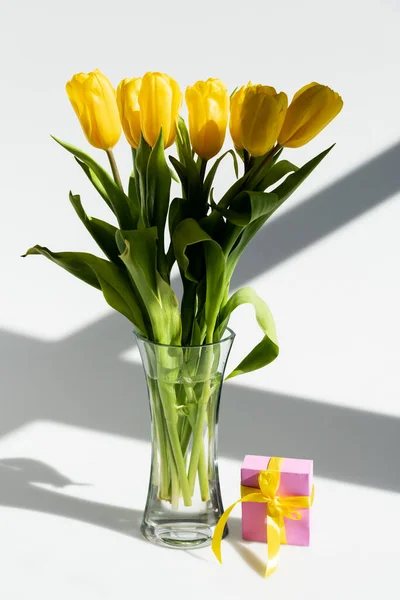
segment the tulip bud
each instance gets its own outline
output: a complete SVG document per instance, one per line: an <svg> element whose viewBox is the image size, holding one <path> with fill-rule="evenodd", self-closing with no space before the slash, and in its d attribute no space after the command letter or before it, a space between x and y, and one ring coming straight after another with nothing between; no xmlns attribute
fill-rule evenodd
<svg viewBox="0 0 400 600"><path fill-rule="evenodd" d="M140 140L140 111L138 97L142 81L142 78L136 78L130 79L126 78L120 82L117 88L116 95L118 108L121 120L123 130L127 140L131 147L136 148L138 147Z"/></svg>
<svg viewBox="0 0 400 600"><path fill-rule="evenodd" d="M253 85L249 82L247 86L243 86L235 93L231 99L230 131L236 150L246 149L253 156L260 156L267 153L274 146L281 128L287 106L287 96L282 92L278 94L274 88L269 86Z"/></svg>
<svg viewBox="0 0 400 600"><path fill-rule="evenodd" d="M287 97L285 93L277 93L274 87L258 85L247 87L241 109L241 138L242 146L254 157L262 156L271 150L275 144L281 129L287 107Z"/></svg>
<svg viewBox="0 0 400 600"><path fill-rule="evenodd" d="M311 140L335 118L342 108L343 102L339 95L328 87L314 82L303 87L295 94L286 114L283 126L278 140L280 145L292 148L297 148L307 143Z"/></svg>
<svg viewBox="0 0 400 600"><path fill-rule="evenodd" d="M210 78L206 81L198 81L194 85L187 87L185 97L188 108L189 120L189 130L191 142L194 150L200 158L209 159L215 156L221 149L224 142L228 120L229 104L229 98L227 90L223 82L218 79Z"/></svg>
<svg viewBox="0 0 400 600"><path fill-rule="evenodd" d="M141 130L145 139L150 146L154 147L159 136L161 127L163 131L164 145L165 149L174 143L176 135L176 122L182 99L182 95L177 82L167 75L156 72L149 72L144 75L139 93L140 121Z"/></svg>
<svg viewBox="0 0 400 600"><path fill-rule="evenodd" d="M230 119L229 124L230 132L234 145L237 150L243 150L242 137L242 109L244 98L246 94L247 89L253 85L249 82L247 86L243 86L232 95L230 102Z"/></svg>
<svg viewBox="0 0 400 600"><path fill-rule="evenodd" d="M90 144L99 149L110 150L117 144L121 134L121 124L114 90L109 80L97 69L93 72L76 74L66 85L66 90L71 103L83 129L84 133Z"/></svg>

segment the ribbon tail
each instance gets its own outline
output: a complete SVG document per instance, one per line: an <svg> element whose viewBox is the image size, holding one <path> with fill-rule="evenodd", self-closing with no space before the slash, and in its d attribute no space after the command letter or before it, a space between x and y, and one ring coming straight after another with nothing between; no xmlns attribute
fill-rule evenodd
<svg viewBox="0 0 400 600"><path fill-rule="evenodd" d="M218 522L214 531L211 548L219 562L222 563L221 548L222 539L225 526L230 515L233 510L237 504L244 502L254 502L265 503L266 501L262 494L259 492L253 492L246 495L235 502L227 508L220 518Z"/></svg>
<svg viewBox="0 0 400 600"><path fill-rule="evenodd" d="M273 517L267 514L267 533L268 555L268 561L266 570L265 574L265 578L266 578L273 574L277 568L279 560L280 549L281 541L281 532L280 521L279 517Z"/></svg>
<svg viewBox="0 0 400 600"><path fill-rule="evenodd" d="M232 511L241 500L240 499L227 508L219 520L214 531L212 542L212 550L220 563L222 563L221 547L222 539L226 523Z"/></svg>

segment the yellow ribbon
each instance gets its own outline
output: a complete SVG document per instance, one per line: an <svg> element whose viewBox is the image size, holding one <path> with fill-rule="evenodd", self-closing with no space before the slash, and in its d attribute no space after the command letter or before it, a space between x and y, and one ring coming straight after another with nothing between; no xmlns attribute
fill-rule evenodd
<svg viewBox="0 0 400 600"><path fill-rule="evenodd" d="M295 520L301 520L301 515L296 509L311 507L314 499L314 486L310 496L295 496L281 497L277 495L280 482L280 471L284 458L272 457L268 464L267 470L261 471L258 477L259 492L253 488L241 486L242 497L230 506L226 510L220 518L215 529L212 542L212 549L219 562L222 564L221 545L224 529L230 514L237 504L244 502L266 503L266 521L268 552L268 561L264 577L269 577L276 569L278 565L281 544L286 544L286 532L284 518Z"/></svg>

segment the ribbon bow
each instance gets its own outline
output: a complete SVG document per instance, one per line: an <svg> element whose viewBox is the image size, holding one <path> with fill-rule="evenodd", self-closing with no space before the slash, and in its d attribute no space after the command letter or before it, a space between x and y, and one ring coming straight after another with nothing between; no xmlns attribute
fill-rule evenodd
<svg viewBox="0 0 400 600"><path fill-rule="evenodd" d="M224 529L230 514L237 504L245 502L266 503L266 523L268 550L268 561L264 577L268 577L276 570L279 561L280 545L286 543L285 517L292 520L301 520L301 515L297 509L311 507L314 499L314 487L310 496L294 496L282 497L277 495L280 482L280 471L284 458L272 457L269 462L266 470L260 472L258 479L259 491L254 491L254 488L241 486L242 497L230 506L226 510L220 518L215 529L212 542L212 549L219 562L222 564L221 545Z"/></svg>

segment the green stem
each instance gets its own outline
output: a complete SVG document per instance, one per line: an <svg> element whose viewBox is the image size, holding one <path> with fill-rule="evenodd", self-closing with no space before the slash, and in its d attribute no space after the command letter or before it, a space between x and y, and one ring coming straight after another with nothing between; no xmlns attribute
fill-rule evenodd
<svg viewBox="0 0 400 600"><path fill-rule="evenodd" d="M202 501L206 501L209 500L209 485L207 464L204 443L201 446L200 451L198 467L198 473L199 481L201 496Z"/></svg>
<svg viewBox="0 0 400 600"><path fill-rule="evenodd" d="M112 149L109 150L106 150L107 155L109 160L114 180L121 190L123 191L123 187L121 179Z"/></svg>
<svg viewBox="0 0 400 600"><path fill-rule="evenodd" d="M198 473L199 483L202 501L207 501L209 498L209 491L208 474L206 456L204 445L205 444L201 442L198 463ZM192 403L191 408L188 413L188 420L190 424L190 427L194 434L196 426L197 416L198 411L196 409L196 405ZM190 439L191 433L189 430L189 436L187 440L186 449ZM186 438L184 441L186 442Z"/></svg>
<svg viewBox="0 0 400 600"><path fill-rule="evenodd" d="M179 508L180 489L179 480L174 459L173 451L169 437L168 440L168 448L169 462L171 473L171 505L174 510L178 510Z"/></svg>
<svg viewBox="0 0 400 600"><path fill-rule="evenodd" d="M202 184L204 181L206 169L208 161L207 159L202 158L201 161L200 166L200 170L199 175L200 173L200 180Z"/></svg>
<svg viewBox="0 0 400 600"><path fill-rule="evenodd" d="M227 258L235 244L238 239L243 232L244 228L231 223L227 222L220 244L225 255Z"/></svg>
<svg viewBox="0 0 400 600"><path fill-rule="evenodd" d="M195 426L193 432L193 441L188 473L188 480L190 489L193 494L196 474L198 467L202 447L204 453L203 435L204 427L207 411L207 407L210 397L210 393L211 389L210 380L214 356L212 348L208 347L203 350L206 353L204 359L205 363L203 368L204 368L204 376L201 397L198 403ZM205 476L208 479L206 471ZM204 480L202 484L204 488ZM203 478L203 475L198 474Z"/></svg>
<svg viewBox="0 0 400 600"><path fill-rule="evenodd" d="M169 465L167 450L167 438L164 424L163 411L159 397L157 387L152 379L148 377L148 382L153 398L154 413L153 416L155 424L155 433L157 437L160 462L160 472L159 495L160 499L169 500L169 474L168 463Z"/></svg>
<svg viewBox="0 0 400 600"><path fill-rule="evenodd" d="M249 169L249 164L250 156L247 150L243 149L243 153L244 169L245 174Z"/></svg>
<svg viewBox="0 0 400 600"><path fill-rule="evenodd" d="M189 466L188 476L189 487L192 495L194 491L196 473L198 469L200 455L202 447L204 452L203 439L203 433L206 413L207 411L207 402L203 400L199 404L197 412L195 426L193 432L193 441ZM205 397L209 392L209 385L205 384L203 391Z"/></svg>
<svg viewBox="0 0 400 600"><path fill-rule="evenodd" d="M137 151L136 148L131 147L132 161L133 166L133 170L135 170L136 162L136 155Z"/></svg>
<svg viewBox="0 0 400 600"><path fill-rule="evenodd" d="M189 417L186 417L185 421L184 421L180 437L181 443L182 452L185 457L188 448L192 432L192 429L189 421Z"/></svg>
<svg viewBox="0 0 400 600"><path fill-rule="evenodd" d="M163 382L159 380L158 384L159 386L161 401L163 406L167 430L176 466L183 498L185 506L192 506L190 490L186 473L186 466L179 438L177 424L177 418L175 404L175 396L169 388L169 384Z"/></svg>
<svg viewBox="0 0 400 600"><path fill-rule="evenodd" d="M265 166L270 162L276 153L280 150L281 146L278 144L270 150L263 160L249 179L247 183L250 189L254 189L254 188L260 181L262 177L262 171Z"/></svg>

